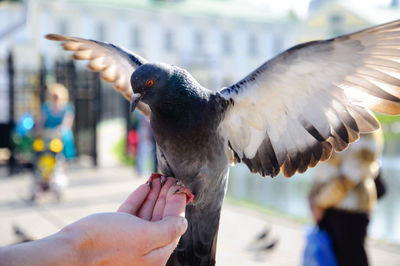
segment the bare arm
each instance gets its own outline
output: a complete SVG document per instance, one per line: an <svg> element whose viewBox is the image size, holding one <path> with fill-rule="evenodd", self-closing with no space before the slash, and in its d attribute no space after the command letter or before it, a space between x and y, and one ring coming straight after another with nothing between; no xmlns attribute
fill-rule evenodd
<svg viewBox="0 0 400 266"><path fill-rule="evenodd" d="M78 250L73 246L78 242L77 237L70 233L64 232L60 232L42 239L30 242L8 246L0 248L0 266L6 265L10 266L17 265L71 265L80 265L79 261Z"/></svg>
<svg viewBox="0 0 400 266"><path fill-rule="evenodd" d="M67 128L69 129L72 128L74 120L74 114L72 113L67 113L64 117L62 122L60 126L62 130L62 128Z"/></svg>
<svg viewBox="0 0 400 266"><path fill-rule="evenodd" d="M60 232L45 238L32 242L4 247L0 248L0 265L61 265L164 265L175 248L181 235L187 230L187 220L183 218L186 204L186 195L176 193L175 178L169 178L163 185L159 177L152 182L152 188L147 184L142 185L130 195L126 201L120 206L118 212L108 213L100 213L88 216L63 228Z"/></svg>

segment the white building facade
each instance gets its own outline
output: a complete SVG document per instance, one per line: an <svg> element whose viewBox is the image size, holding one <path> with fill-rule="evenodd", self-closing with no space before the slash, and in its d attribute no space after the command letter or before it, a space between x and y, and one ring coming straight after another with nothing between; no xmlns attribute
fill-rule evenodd
<svg viewBox="0 0 400 266"><path fill-rule="evenodd" d="M27 2L28 8L26 23L13 33L0 40L1 55L7 49L15 50L17 65L36 68L40 61L40 54L45 56L47 64L51 64L55 58L67 55L58 45L43 38L47 33L57 33L110 42L128 49L152 61L160 61L186 68L205 86L215 89L230 85L242 78L265 61L293 44L297 23L284 14L271 16L266 5L250 5L247 1L235 0L217 1L209 0L205 1L187 0L176 1L146 0L104 0L100 1L80 0L31 0Z"/></svg>

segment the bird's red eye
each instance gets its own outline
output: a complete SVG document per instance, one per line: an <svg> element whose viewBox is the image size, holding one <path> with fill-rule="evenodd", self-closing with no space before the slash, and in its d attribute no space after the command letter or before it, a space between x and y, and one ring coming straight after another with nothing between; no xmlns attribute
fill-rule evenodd
<svg viewBox="0 0 400 266"><path fill-rule="evenodd" d="M147 82L147 86L150 87L154 85L154 81L152 80L148 80Z"/></svg>

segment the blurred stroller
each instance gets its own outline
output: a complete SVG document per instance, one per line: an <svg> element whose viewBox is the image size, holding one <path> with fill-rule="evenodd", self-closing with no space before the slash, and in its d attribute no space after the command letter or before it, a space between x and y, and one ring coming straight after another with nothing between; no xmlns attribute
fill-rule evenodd
<svg viewBox="0 0 400 266"><path fill-rule="evenodd" d="M35 152L35 156L33 166L33 175L34 177L31 190L31 201L35 201L41 194L48 192L52 192L58 202L62 197L62 193L68 185L68 179L65 173L65 158L62 152L63 150L63 142L59 137L57 132L51 130L47 130L43 132L42 136L35 139L33 143L33 149Z"/></svg>

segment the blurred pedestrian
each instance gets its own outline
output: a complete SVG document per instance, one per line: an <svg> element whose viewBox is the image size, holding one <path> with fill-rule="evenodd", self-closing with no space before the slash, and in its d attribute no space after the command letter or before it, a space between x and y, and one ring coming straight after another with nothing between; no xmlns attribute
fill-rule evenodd
<svg viewBox="0 0 400 266"><path fill-rule="evenodd" d="M378 177L380 170L380 159L383 147L383 142L382 131L380 130L373 133L361 135L360 140L348 147L345 151L337 153L333 153L331 158L326 162L317 167L314 181L309 196L311 210L315 220L319 228L326 230L331 239L333 249L339 266L361 266L368 265L368 260L364 245L371 213L376 205L377 199L377 189L374 180Z"/></svg>
<svg viewBox="0 0 400 266"><path fill-rule="evenodd" d="M63 149L63 153L66 159L69 160L75 158L76 153L72 129L74 118L74 114L75 110L73 105L69 101L69 94L67 88L61 84L53 83L48 86L47 99L45 103L43 104L36 128L36 133L41 134L45 131L51 131L60 135L62 139L64 148Z"/></svg>
<svg viewBox="0 0 400 266"><path fill-rule="evenodd" d="M44 192L53 192L58 202L62 197L62 193L68 185L69 181L66 172L66 161L75 158L76 153L72 128L74 117L74 108L72 104L68 102L69 96L67 88L60 84L53 83L48 86L47 99L41 108L41 112L35 127L36 139L33 143L33 148L36 152L34 162L34 178L31 191L32 191L31 200L34 201L38 196Z"/></svg>

